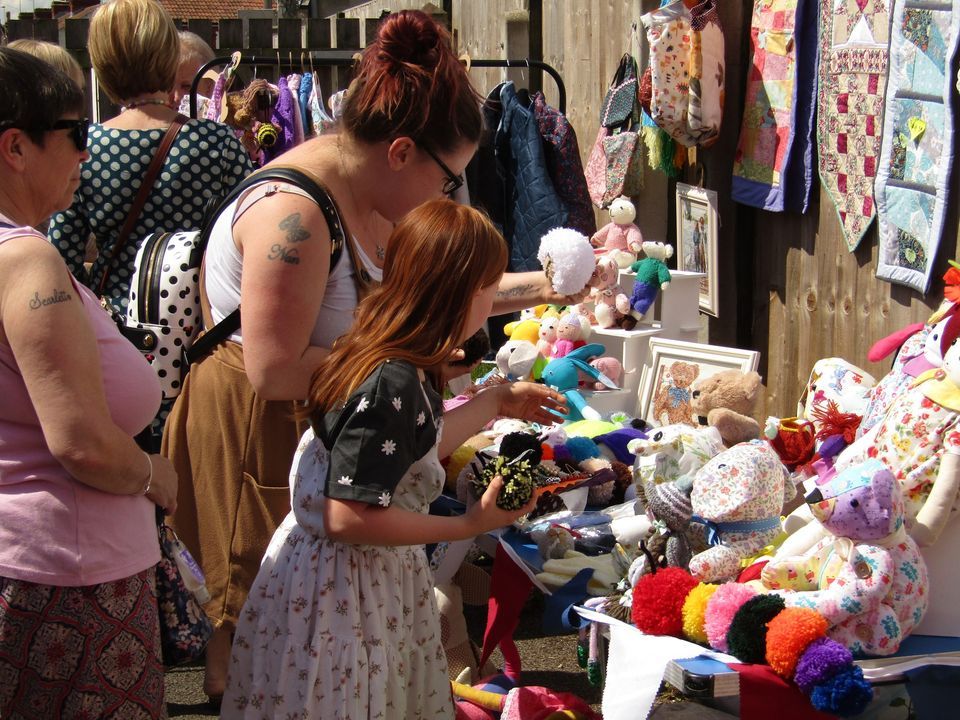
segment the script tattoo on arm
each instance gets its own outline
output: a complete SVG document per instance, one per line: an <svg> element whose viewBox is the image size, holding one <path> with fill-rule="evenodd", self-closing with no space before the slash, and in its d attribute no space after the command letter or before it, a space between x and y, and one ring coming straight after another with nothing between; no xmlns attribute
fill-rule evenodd
<svg viewBox="0 0 960 720"><path fill-rule="evenodd" d="M535 285L530 284L529 284L515 286L504 290L498 290L497 295L498 298L518 298L525 297L529 295L533 295L536 289Z"/></svg>
<svg viewBox="0 0 960 720"><path fill-rule="evenodd" d="M277 243L272 245L267 257L268 260L280 260L286 263L296 265L300 263L299 253L297 249L289 249Z"/></svg>
<svg viewBox="0 0 960 720"><path fill-rule="evenodd" d="M29 306L30 310L36 310L48 306L68 302L72 300L72 295L65 290L55 289L48 295L41 295L39 289L29 301Z"/></svg>

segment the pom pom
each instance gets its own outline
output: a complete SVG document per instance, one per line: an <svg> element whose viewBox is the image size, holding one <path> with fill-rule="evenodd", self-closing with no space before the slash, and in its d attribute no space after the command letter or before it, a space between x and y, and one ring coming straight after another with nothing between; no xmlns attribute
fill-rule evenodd
<svg viewBox="0 0 960 720"><path fill-rule="evenodd" d="M523 432L512 432L504 436L500 442L499 455L511 461L522 456L522 458L530 461L531 465L539 464L542 457L541 443L538 437L532 434Z"/></svg>
<svg viewBox="0 0 960 720"><path fill-rule="evenodd" d="M779 595L759 595L745 602L734 616L727 634L727 642L730 653L747 663L764 663L766 646L767 623L785 608L784 600Z"/></svg>
<svg viewBox="0 0 960 720"><path fill-rule="evenodd" d="M771 668L782 677L789 679L793 676L796 665L803 652L814 640L824 637L828 626L826 619L813 609L800 607L789 607L770 620L767 626L766 643L767 647L765 657Z"/></svg>
<svg viewBox="0 0 960 720"><path fill-rule="evenodd" d="M736 583L728 583L719 586L707 603L704 621L704 627L709 645L714 649L724 652L728 652L727 633L731 622L736 613L745 602L757 595L757 591L750 586Z"/></svg>
<svg viewBox="0 0 960 720"><path fill-rule="evenodd" d="M587 459L600 457L600 451L597 445L592 439L585 437L572 437L567 440L565 447L574 462L579 463Z"/></svg>
<svg viewBox="0 0 960 720"><path fill-rule="evenodd" d="M692 641L705 644L707 640L707 635L704 628L705 615L708 602L720 586L713 584L699 583L687 596L682 609L683 632Z"/></svg>
<svg viewBox="0 0 960 720"><path fill-rule="evenodd" d="M592 246L588 238L575 230L566 228L555 228L546 233L541 239L537 257L556 292L561 295L574 295L585 288L593 273L596 264Z"/></svg>
<svg viewBox="0 0 960 720"><path fill-rule="evenodd" d="M848 668L853 662L852 655L846 647L826 636L813 641L804 652L797 663L794 675L794 680L800 689L807 695L811 693L815 685L821 684L840 672Z"/></svg>
<svg viewBox="0 0 960 720"><path fill-rule="evenodd" d="M682 635L682 608L688 594L698 583L687 571L680 568L665 568L653 574L643 576L632 590L632 622L644 633L654 635L671 635L679 637Z"/></svg>
<svg viewBox="0 0 960 720"><path fill-rule="evenodd" d="M859 714L864 711L873 699L873 688L864 678L860 667L853 665L825 682L815 686L810 696L811 704L819 711L844 717L849 717Z"/></svg>

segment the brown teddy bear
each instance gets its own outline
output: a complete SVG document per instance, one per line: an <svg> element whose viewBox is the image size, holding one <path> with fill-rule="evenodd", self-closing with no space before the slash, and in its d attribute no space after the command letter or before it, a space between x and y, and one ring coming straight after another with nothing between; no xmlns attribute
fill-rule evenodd
<svg viewBox="0 0 960 720"><path fill-rule="evenodd" d="M655 421L663 425L681 423L694 424L694 414L691 407L692 392L691 387L698 375L700 370L698 365L676 360L669 368L670 381L662 383L658 388L653 399L653 413Z"/></svg>
<svg viewBox="0 0 960 720"><path fill-rule="evenodd" d="M699 379L692 387L691 407L696 421L699 425L717 427L726 447L760 437L760 425L753 417L760 395L762 384L760 375L754 371L745 373L734 369L719 372L707 377Z"/></svg>

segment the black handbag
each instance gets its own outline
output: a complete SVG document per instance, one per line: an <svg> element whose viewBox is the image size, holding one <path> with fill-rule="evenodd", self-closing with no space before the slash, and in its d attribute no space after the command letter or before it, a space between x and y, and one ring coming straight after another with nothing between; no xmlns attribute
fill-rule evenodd
<svg viewBox="0 0 960 720"><path fill-rule="evenodd" d="M162 509L158 508L157 518L161 558L156 567L156 587L159 615L161 646L163 664L168 667L194 661L202 657L206 645L213 633L213 627L195 594L188 589L177 562L178 555L184 560L185 549L173 531L164 521ZM196 564L186 552L186 562Z"/></svg>
<svg viewBox="0 0 960 720"><path fill-rule="evenodd" d="M612 129L626 124L635 112L638 84L638 77L636 61L630 54L624 54L621 59L616 73L610 85L602 105L600 117L602 126Z"/></svg>

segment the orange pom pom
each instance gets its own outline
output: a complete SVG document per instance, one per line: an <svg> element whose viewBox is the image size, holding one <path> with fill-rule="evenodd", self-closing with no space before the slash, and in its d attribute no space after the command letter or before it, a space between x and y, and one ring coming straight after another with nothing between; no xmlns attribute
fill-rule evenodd
<svg viewBox="0 0 960 720"><path fill-rule="evenodd" d="M766 639L766 659L771 668L779 675L787 679L792 678L797 662L804 651L811 642L825 635L828 625L826 619L816 611L808 608L788 607L782 611L767 624L768 629Z"/></svg>

